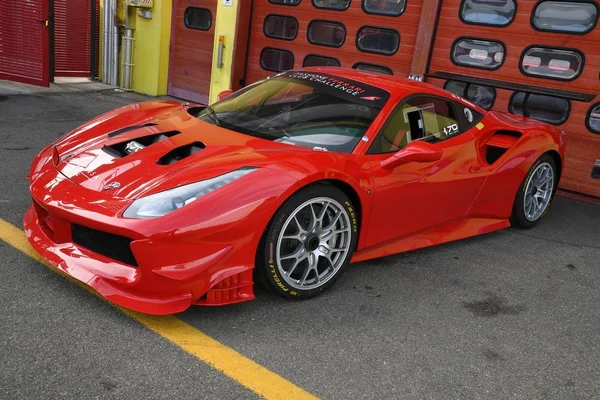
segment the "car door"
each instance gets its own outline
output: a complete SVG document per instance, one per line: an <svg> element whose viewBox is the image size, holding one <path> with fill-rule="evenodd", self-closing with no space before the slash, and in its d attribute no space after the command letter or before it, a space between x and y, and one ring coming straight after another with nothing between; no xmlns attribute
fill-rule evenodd
<svg viewBox="0 0 600 400"><path fill-rule="evenodd" d="M403 237L465 217L485 180L485 175L480 172L474 136L468 131L475 128L482 115L471 109L448 98L422 94L410 96L399 103L371 145L367 153L371 163L374 182L374 199L367 238L368 247ZM433 162L410 162L393 168L381 166L381 162L400 151L409 151L414 141L426 141L441 152L441 159Z"/></svg>

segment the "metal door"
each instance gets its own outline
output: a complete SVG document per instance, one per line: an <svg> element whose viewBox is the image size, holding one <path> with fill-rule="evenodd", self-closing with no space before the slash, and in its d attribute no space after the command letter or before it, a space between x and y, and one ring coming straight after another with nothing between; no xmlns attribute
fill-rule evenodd
<svg viewBox="0 0 600 400"><path fill-rule="evenodd" d="M175 0L173 12L168 89L168 94L188 100L201 103L208 104L208 98L210 87L216 12L217 0Z"/></svg>
<svg viewBox="0 0 600 400"><path fill-rule="evenodd" d="M0 5L0 79L4 79L42 86L49 86L50 69L49 34L49 9L48 0L1 0Z"/></svg>

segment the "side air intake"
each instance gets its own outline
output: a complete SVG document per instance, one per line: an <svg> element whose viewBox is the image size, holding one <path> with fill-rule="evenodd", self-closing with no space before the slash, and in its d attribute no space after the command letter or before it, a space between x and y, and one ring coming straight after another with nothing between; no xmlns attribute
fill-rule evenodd
<svg viewBox="0 0 600 400"><path fill-rule="evenodd" d="M522 132L512 131L496 131L486 143L486 154L485 154L487 163L491 165L495 162L510 148L517 142L522 135Z"/></svg>

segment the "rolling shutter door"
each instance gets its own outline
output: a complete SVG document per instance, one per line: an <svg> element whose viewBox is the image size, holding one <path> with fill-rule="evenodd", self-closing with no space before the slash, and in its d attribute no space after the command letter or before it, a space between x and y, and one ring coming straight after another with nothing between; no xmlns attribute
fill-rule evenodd
<svg viewBox="0 0 600 400"><path fill-rule="evenodd" d="M0 5L0 79L5 79L43 86L49 86L49 32L43 21L48 18L48 0L31 0L26 2L19 0L1 0Z"/></svg>
<svg viewBox="0 0 600 400"><path fill-rule="evenodd" d="M91 0L54 0L54 75L58 77L90 77L91 73L90 66L91 55L92 9Z"/></svg>

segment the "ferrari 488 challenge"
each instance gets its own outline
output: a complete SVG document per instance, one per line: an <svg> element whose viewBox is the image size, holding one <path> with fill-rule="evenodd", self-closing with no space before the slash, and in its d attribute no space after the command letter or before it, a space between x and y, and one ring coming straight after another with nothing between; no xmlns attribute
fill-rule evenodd
<svg viewBox="0 0 600 400"><path fill-rule="evenodd" d="M401 78L341 68L314 68L281 73L232 93L226 91L211 107L172 101L152 101L126 106L98 117L45 147L32 162L29 178L33 204L24 217L25 232L32 246L54 266L88 285L114 303L146 313L163 314L183 311L191 305L217 305L253 300L255 280L286 297L302 299L320 294L334 283L350 262L356 262L460 239L509 227L529 228L539 222L548 209L558 185L566 143L565 133L556 127L519 116L485 110L440 88Z"/></svg>

